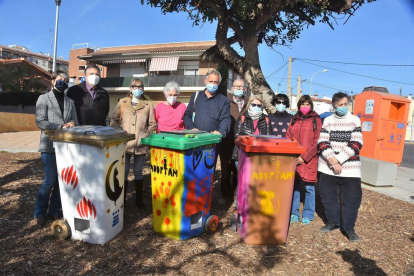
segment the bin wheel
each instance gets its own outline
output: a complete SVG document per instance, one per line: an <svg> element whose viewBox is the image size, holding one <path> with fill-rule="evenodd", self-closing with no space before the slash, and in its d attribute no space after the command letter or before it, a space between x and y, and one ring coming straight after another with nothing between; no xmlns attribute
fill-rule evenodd
<svg viewBox="0 0 414 276"><path fill-rule="evenodd" d="M231 231L233 232L237 232L238 226L238 214L237 210L234 210L231 216Z"/></svg>
<svg viewBox="0 0 414 276"><path fill-rule="evenodd" d="M219 218L215 215L211 215L213 216L209 216L206 222L205 226L205 230L210 233L215 233L217 231L219 224Z"/></svg>
<svg viewBox="0 0 414 276"><path fill-rule="evenodd" d="M61 240L65 240L69 238L71 236L71 232L69 224L65 221L63 220L57 220L52 223L51 228L53 235L57 238Z"/></svg>

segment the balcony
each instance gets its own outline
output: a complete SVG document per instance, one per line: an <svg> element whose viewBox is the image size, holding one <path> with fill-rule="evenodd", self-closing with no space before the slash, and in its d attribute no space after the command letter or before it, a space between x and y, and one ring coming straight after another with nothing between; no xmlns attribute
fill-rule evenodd
<svg viewBox="0 0 414 276"><path fill-rule="evenodd" d="M163 87L170 81L174 81L178 83L180 87L205 87L204 80L205 76L196 76L178 75L174 76L170 75L164 75L161 76L140 77L146 87ZM102 78L99 84L104 87L129 87L131 82L134 77L114 77L112 78Z"/></svg>

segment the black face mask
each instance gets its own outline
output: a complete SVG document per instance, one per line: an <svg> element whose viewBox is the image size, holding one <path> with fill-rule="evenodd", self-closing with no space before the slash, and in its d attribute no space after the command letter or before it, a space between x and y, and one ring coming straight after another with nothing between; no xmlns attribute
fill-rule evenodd
<svg viewBox="0 0 414 276"><path fill-rule="evenodd" d="M55 88L60 91L63 92L64 90L68 88L68 84L63 80L57 80L55 84Z"/></svg>

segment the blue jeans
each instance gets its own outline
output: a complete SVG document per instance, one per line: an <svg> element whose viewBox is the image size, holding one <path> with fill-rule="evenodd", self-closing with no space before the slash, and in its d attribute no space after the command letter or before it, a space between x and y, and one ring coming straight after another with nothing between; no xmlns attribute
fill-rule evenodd
<svg viewBox="0 0 414 276"><path fill-rule="evenodd" d="M45 177L39 191L35 206L35 210L34 217L39 218L45 217L48 213L52 216L61 216L61 201L60 197L58 177L56 159L55 153L41 153L41 159L43 163L44 167L44 173ZM49 197L50 199L50 205L49 202Z"/></svg>
<svg viewBox="0 0 414 276"><path fill-rule="evenodd" d="M134 180L142 180L143 178L142 171L145 154L141 154L143 155L133 155L134 157L133 171L134 173ZM132 156L131 154L127 154L126 152L125 157L125 180L128 180L128 176L130 167L130 160Z"/></svg>
<svg viewBox="0 0 414 276"><path fill-rule="evenodd" d="M304 183L306 192L305 193L305 198L302 218L306 218L310 220L314 220L315 206L315 188L314 183L311 183L300 180L295 180L292 204L292 214L297 215L300 219L300 211L299 213L300 205L300 187L301 183Z"/></svg>

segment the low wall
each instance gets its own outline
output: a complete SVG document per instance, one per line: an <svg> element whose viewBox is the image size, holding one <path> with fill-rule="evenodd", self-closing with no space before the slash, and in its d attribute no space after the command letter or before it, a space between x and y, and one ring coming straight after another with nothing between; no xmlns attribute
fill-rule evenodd
<svg viewBox="0 0 414 276"><path fill-rule="evenodd" d="M18 113L0 112L0 133L10 132L31 131L35 131L40 129L36 126L35 115L36 114L24 114Z"/></svg>

